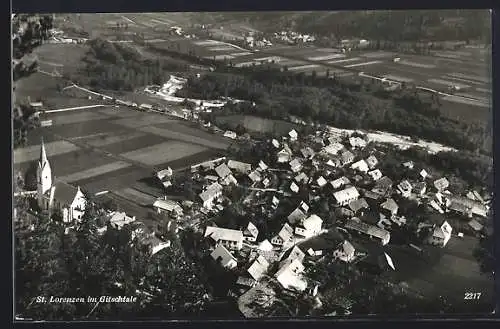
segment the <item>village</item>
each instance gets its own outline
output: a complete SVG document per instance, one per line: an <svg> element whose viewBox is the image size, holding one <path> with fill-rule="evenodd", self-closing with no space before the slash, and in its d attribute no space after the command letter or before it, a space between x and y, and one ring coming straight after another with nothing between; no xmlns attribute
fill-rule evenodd
<svg viewBox="0 0 500 329"><path fill-rule="evenodd" d="M454 228L446 218L450 214L461 219L473 234L491 234L491 224L488 220L491 198L476 191L466 191L463 196L448 192L449 182L446 177L433 177L423 168L417 168L411 160L400 164L406 178L395 182L378 168L380 154L374 144L368 142L361 132L334 136L327 131L318 131L308 136L300 136L295 129L286 136L263 141L261 146L267 155L257 161L224 157L193 165L182 177L170 168L157 172L155 178L165 189L165 197L159 198L151 205L162 221L161 230L153 230L140 219L122 211L101 209L105 221L100 222L99 234L103 234L109 225L119 230L128 224L132 230L132 239L149 247L151 255L167 251L170 244L165 232L182 236L184 231L191 231L199 241L192 241L201 259L209 258L211 263L234 277L227 295L238 299L239 310L247 317L260 316L254 309L256 294L279 295L281 291L288 294L310 294L315 301L316 307L321 308L321 288L325 283L308 278L308 270L322 262L331 261L341 264L366 263L366 269L378 275L386 271L398 271L398 264L384 248L395 240L402 241L411 249L422 254L424 245L445 248L452 237L456 239L464 238L463 225ZM37 173L38 188L36 196L40 211L63 222L68 233L81 220L86 208L86 197L80 188L54 178L45 147L42 141ZM195 199L171 200L166 196L182 188L188 185ZM413 214L422 209L435 214L415 225ZM238 138L234 132L226 131L223 136L233 139ZM271 305L267 298L259 306Z"/></svg>

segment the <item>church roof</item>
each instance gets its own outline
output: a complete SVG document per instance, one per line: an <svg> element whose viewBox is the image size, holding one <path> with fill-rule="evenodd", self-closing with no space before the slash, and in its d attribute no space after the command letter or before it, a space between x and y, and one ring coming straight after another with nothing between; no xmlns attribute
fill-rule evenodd
<svg viewBox="0 0 500 329"><path fill-rule="evenodd" d="M42 167L47 163L48 163L48 160L44 143L43 138L41 140L41 144L40 153L39 162Z"/></svg>
<svg viewBox="0 0 500 329"><path fill-rule="evenodd" d="M54 183L55 190L54 193L54 200L56 200L62 204L65 204L70 205L74 200L79 188L64 182L56 179Z"/></svg>

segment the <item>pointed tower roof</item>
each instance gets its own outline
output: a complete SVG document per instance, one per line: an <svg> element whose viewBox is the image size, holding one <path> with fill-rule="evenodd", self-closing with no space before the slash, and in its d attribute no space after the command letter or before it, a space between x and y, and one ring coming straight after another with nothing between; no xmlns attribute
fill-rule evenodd
<svg viewBox="0 0 500 329"><path fill-rule="evenodd" d="M45 147L43 138L42 136L41 143L40 155L39 162L42 167L43 169L43 167L48 161Z"/></svg>

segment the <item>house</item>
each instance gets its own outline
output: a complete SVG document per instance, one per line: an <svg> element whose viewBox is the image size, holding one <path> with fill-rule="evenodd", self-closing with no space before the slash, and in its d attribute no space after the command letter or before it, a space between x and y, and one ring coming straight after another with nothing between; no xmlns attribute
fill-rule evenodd
<svg viewBox="0 0 500 329"><path fill-rule="evenodd" d="M256 183L261 181L262 179L262 177L259 171L257 170L253 170L248 176L252 181L252 182Z"/></svg>
<svg viewBox="0 0 500 329"><path fill-rule="evenodd" d="M305 257L305 253L296 245L288 251L284 253L284 255L288 254L288 255L285 259L285 257L281 260L281 264L283 264L288 260L297 260L301 262L301 264Z"/></svg>
<svg viewBox="0 0 500 329"><path fill-rule="evenodd" d="M243 232L244 240L251 242L255 242L257 239L259 232L258 228L251 222L249 222L247 226Z"/></svg>
<svg viewBox="0 0 500 329"><path fill-rule="evenodd" d="M167 200L165 196L165 198L160 198L156 200L153 204L153 208L157 211L158 215L163 213L172 214L178 216L182 214L183 210L179 203L176 202L172 200Z"/></svg>
<svg viewBox="0 0 500 329"><path fill-rule="evenodd" d="M340 157L340 161L342 166L346 165L350 163L354 160L354 154L351 152L347 150L343 152L342 152Z"/></svg>
<svg viewBox="0 0 500 329"><path fill-rule="evenodd" d="M279 199L275 196L274 195L271 201L272 204L274 208L277 208L279 204L280 200L279 202Z"/></svg>
<svg viewBox="0 0 500 329"><path fill-rule="evenodd" d="M279 148L280 146L280 144L278 140L274 139L272 139L272 144L275 148Z"/></svg>
<svg viewBox="0 0 500 329"><path fill-rule="evenodd" d="M361 172L366 173L370 170L369 169L368 165L365 160L364 161L363 159L356 162L351 165L351 169L356 170Z"/></svg>
<svg viewBox="0 0 500 329"><path fill-rule="evenodd" d="M438 192L442 192L446 190L449 186L449 181L444 177L439 179L433 182L434 186Z"/></svg>
<svg viewBox="0 0 500 329"><path fill-rule="evenodd" d="M169 166L168 168L157 172L156 175L156 176L160 181L164 181L167 177L168 178L172 177L173 173L173 171Z"/></svg>
<svg viewBox="0 0 500 329"><path fill-rule="evenodd" d="M37 198L38 204L42 210L48 211L50 215L60 212L63 223L69 223L75 220L80 221L85 211L87 201L85 196L78 186L71 185L55 178L53 179L51 167L47 155L43 139L42 138L39 158L36 175L37 181Z"/></svg>
<svg viewBox="0 0 500 329"><path fill-rule="evenodd" d="M293 129L288 133L288 137L289 136L291 141L296 141L298 137L298 133Z"/></svg>
<svg viewBox="0 0 500 329"><path fill-rule="evenodd" d="M236 282L237 285L243 286L251 288L255 286L257 282L253 279L248 277L243 276L239 276Z"/></svg>
<svg viewBox="0 0 500 329"><path fill-rule="evenodd" d="M377 193L370 190L364 190L363 193L364 198L368 201L369 204L374 205L378 203L378 202L382 197L381 195Z"/></svg>
<svg viewBox="0 0 500 329"><path fill-rule="evenodd" d="M352 148L354 149L358 148L362 149L362 148L366 147L367 144L365 140L359 137L350 137L349 140L349 142Z"/></svg>
<svg viewBox="0 0 500 329"><path fill-rule="evenodd" d="M452 228L450 224L446 221L445 221L439 226L435 227L431 235L428 239L428 243L435 245L442 246L440 247L445 247L448 241L450 240L452 232Z"/></svg>
<svg viewBox="0 0 500 329"><path fill-rule="evenodd" d="M296 182L301 183L301 182L303 183L307 183L309 181L309 177L303 172L300 173L296 176L294 178Z"/></svg>
<svg viewBox="0 0 500 329"><path fill-rule="evenodd" d="M344 262L349 263L353 261L355 257L355 250L354 246L348 241L346 240L340 244L338 248L334 250L333 255L334 259L338 259Z"/></svg>
<svg viewBox="0 0 500 329"><path fill-rule="evenodd" d="M232 174L232 172L230 168L227 165L223 163L224 164L221 164L215 168L215 171L219 177L223 179Z"/></svg>
<svg viewBox="0 0 500 329"><path fill-rule="evenodd" d="M281 246L293 239L294 232L293 228L287 223L285 223L279 233L271 239L271 243L274 245Z"/></svg>
<svg viewBox="0 0 500 329"><path fill-rule="evenodd" d="M372 170L376 167L378 163L378 159L373 155L371 155L366 159L366 163L367 163L370 170Z"/></svg>
<svg viewBox="0 0 500 329"><path fill-rule="evenodd" d="M237 134L235 132L231 131L227 130L229 131L225 131L223 136L228 138L235 139L237 138Z"/></svg>
<svg viewBox="0 0 500 329"><path fill-rule="evenodd" d="M290 190L295 193L298 193L299 192L299 188L298 185L296 185L293 181L290 186Z"/></svg>
<svg viewBox="0 0 500 329"><path fill-rule="evenodd" d="M229 169L235 170L236 171L242 174L248 174L252 169L251 164L233 160L229 160L227 165Z"/></svg>
<svg viewBox="0 0 500 329"><path fill-rule="evenodd" d="M386 176L384 176L378 180L377 181L375 186L372 190L372 191L381 195L384 196L388 195L392 188L393 183L391 179Z"/></svg>
<svg viewBox="0 0 500 329"><path fill-rule="evenodd" d="M391 198L388 199L380 205L381 211L386 213L391 216L392 216L396 215L399 207L398 206L396 202Z"/></svg>
<svg viewBox="0 0 500 329"><path fill-rule="evenodd" d="M269 241L270 240L265 239L260 243L259 244L257 248L258 250L267 252L272 251L274 247L273 246Z"/></svg>
<svg viewBox="0 0 500 329"><path fill-rule="evenodd" d="M148 246L151 255L154 255L160 251L166 248L170 247L171 243L170 241L163 241L159 239L153 235L154 236L149 236L143 239L141 242L143 245Z"/></svg>
<svg viewBox="0 0 500 329"><path fill-rule="evenodd" d="M412 190L412 186L408 180L403 180L397 185L397 189L398 191L402 196L407 198L410 197Z"/></svg>
<svg viewBox="0 0 500 329"><path fill-rule="evenodd" d="M426 191L426 183L424 182L416 182L413 187L413 191L417 196L421 196L425 195Z"/></svg>
<svg viewBox="0 0 500 329"><path fill-rule="evenodd" d="M334 189L338 189L342 187L351 183L349 179L347 177L343 176L330 182L330 183Z"/></svg>
<svg viewBox="0 0 500 329"><path fill-rule="evenodd" d="M401 165L404 165L402 166L409 169L413 169L414 168L414 164L413 161L409 161L405 162Z"/></svg>
<svg viewBox="0 0 500 329"><path fill-rule="evenodd" d="M221 179L221 184L226 186L229 185L236 185L238 182L236 178L231 174L229 176L228 174L225 178Z"/></svg>
<svg viewBox="0 0 500 329"><path fill-rule="evenodd" d="M478 201L472 200L466 197L458 196L446 196L444 197L449 203L448 209L460 214L470 217L474 215L482 217L488 217L488 207L482 203Z"/></svg>
<svg viewBox="0 0 500 329"><path fill-rule="evenodd" d="M350 187L343 190L335 192L334 195L335 200L338 206L343 206L348 204L352 201L358 199L360 195L359 194L358 190L354 187Z"/></svg>
<svg viewBox="0 0 500 329"><path fill-rule="evenodd" d="M231 250L240 250L242 247L244 239L243 232L238 230L229 229L210 226L206 227L204 238L210 237L217 245L222 244L227 248Z"/></svg>
<svg viewBox="0 0 500 329"><path fill-rule="evenodd" d="M222 195L222 193L223 187L219 184L216 182L208 186L206 190L199 194L199 196L203 203L203 207L208 208L206 209L211 209L215 200Z"/></svg>
<svg viewBox="0 0 500 329"><path fill-rule="evenodd" d="M259 255L247 270L248 274L256 281L259 281L264 275L267 271L270 265L268 261L261 255Z"/></svg>
<svg viewBox="0 0 500 329"><path fill-rule="evenodd" d="M330 157L326 163L326 165L330 166L331 167L335 167L333 168L340 167L342 165L341 158L337 156L333 157Z"/></svg>
<svg viewBox="0 0 500 329"><path fill-rule="evenodd" d="M336 142L331 143L323 148L323 153L324 152L331 155L337 155L340 151L344 149L344 145L340 143Z"/></svg>
<svg viewBox="0 0 500 329"><path fill-rule="evenodd" d="M390 240L390 233L387 231L378 227L369 225L365 223L358 221L352 220L348 220L344 228L359 232L378 239L381 241L382 245L388 244Z"/></svg>
<svg viewBox="0 0 500 329"><path fill-rule="evenodd" d="M289 259L284 261L281 267L275 275L276 279L284 289L299 291L301 292L307 290L307 282L302 278L301 274L304 270L303 264L297 259L293 260Z"/></svg>
<svg viewBox="0 0 500 329"><path fill-rule="evenodd" d="M237 267L237 262L236 258L232 255L230 251L227 249L221 244L222 245L219 245L212 251L211 256L215 261L221 264L224 268L231 269Z"/></svg>
<svg viewBox="0 0 500 329"><path fill-rule="evenodd" d="M295 225L293 224L299 223L304 219L307 217L303 210L299 205L292 213L291 212L287 218L290 224Z"/></svg>
<svg viewBox="0 0 500 329"><path fill-rule="evenodd" d="M349 202L349 208L354 212L352 213L356 214L362 210L364 209L368 209L369 207L369 206L365 199L363 198L355 200Z"/></svg>
<svg viewBox="0 0 500 329"><path fill-rule="evenodd" d="M267 170L269 168L267 164L266 164L261 160L260 160L258 165L260 170L263 171Z"/></svg>
<svg viewBox="0 0 500 329"><path fill-rule="evenodd" d="M267 188L270 184L271 183L270 179L266 177L262 182L262 185Z"/></svg>
<svg viewBox="0 0 500 329"><path fill-rule="evenodd" d="M280 163L285 163L290 162L292 154L291 150L290 149L285 147L277 153L277 162Z"/></svg>
<svg viewBox="0 0 500 329"><path fill-rule="evenodd" d="M483 230L484 226L476 220L474 219L473 219L467 223L473 229L478 232Z"/></svg>
<svg viewBox="0 0 500 329"><path fill-rule="evenodd" d="M295 234L301 236L305 238L309 238L313 236L318 235L322 230L322 226L323 220L318 216L314 214L302 220L301 224L295 227Z"/></svg>
<svg viewBox="0 0 500 329"><path fill-rule="evenodd" d="M112 213L111 214L109 221L111 226L119 230L124 226L135 221L136 220L135 216L129 217L131 216L127 216L125 212L116 212L116 211Z"/></svg>
<svg viewBox="0 0 500 329"><path fill-rule="evenodd" d="M425 169L422 169L419 174L423 179L426 179L429 175Z"/></svg>
<svg viewBox="0 0 500 329"><path fill-rule="evenodd" d="M376 170L369 171L368 174L371 178L375 181L379 180L382 176L382 174L380 170L378 169L374 169Z"/></svg>
<svg viewBox="0 0 500 329"><path fill-rule="evenodd" d="M309 205L303 201L300 202L302 203L300 203L298 208L304 211L304 212L308 212L309 210Z"/></svg>
<svg viewBox="0 0 500 329"><path fill-rule="evenodd" d="M328 182L323 176L320 176L316 181L319 187L321 187L325 186Z"/></svg>
<svg viewBox="0 0 500 329"><path fill-rule="evenodd" d="M304 147L306 148L302 148L301 151L302 156L306 159L311 159L315 154L314 150L310 147Z"/></svg>
<svg viewBox="0 0 500 329"><path fill-rule="evenodd" d="M300 171L302 168L302 164L300 160L296 158L289 162L292 172L296 173Z"/></svg>
<svg viewBox="0 0 500 329"><path fill-rule="evenodd" d="M431 200L429 203L430 206L437 211L442 214L444 214L444 211L435 200Z"/></svg>

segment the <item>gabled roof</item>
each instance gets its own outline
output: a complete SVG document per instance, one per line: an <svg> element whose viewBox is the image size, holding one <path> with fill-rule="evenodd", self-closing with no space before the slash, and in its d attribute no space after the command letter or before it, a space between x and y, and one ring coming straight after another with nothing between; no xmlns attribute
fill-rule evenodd
<svg viewBox="0 0 500 329"><path fill-rule="evenodd" d="M162 209L168 211L182 211L182 207L176 201L170 200L161 199L157 199L153 204L153 207Z"/></svg>
<svg viewBox="0 0 500 329"><path fill-rule="evenodd" d="M341 153L341 157L342 161L347 163L348 162L352 161L354 158L354 154L348 150L345 151Z"/></svg>
<svg viewBox="0 0 500 329"><path fill-rule="evenodd" d="M380 170L378 169L374 169L376 170L369 171L368 174L373 178L371 179L377 180L381 178L382 176L382 174Z"/></svg>
<svg viewBox="0 0 500 329"><path fill-rule="evenodd" d="M393 183L393 182L389 177L385 176L384 176L378 180L376 184L376 187L380 189L389 189L392 187Z"/></svg>
<svg viewBox="0 0 500 329"><path fill-rule="evenodd" d="M349 203L349 208L355 213L362 209L365 209L370 207L364 198L359 198L361 199L354 200Z"/></svg>
<svg viewBox="0 0 500 329"><path fill-rule="evenodd" d="M282 228L277 235L284 241L286 241L290 240L293 236L293 228L287 223L285 223Z"/></svg>
<svg viewBox="0 0 500 329"><path fill-rule="evenodd" d="M324 152L335 155L339 152L344 149L344 145L340 143L336 142L334 142L323 148L323 150Z"/></svg>
<svg viewBox="0 0 500 329"><path fill-rule="evenodd" d="M242 173L247 173L251 171L251 164L242 162L241 161L229 160L227 165L228 167L228 168L236 170Z"/></svg>
<svg viewBox="0 0 500 329"><path fill-rule="evenodd" d="M71 205L75 199L76 195L77 195L78 191L80 191L79 187L76 187L60 180L56 179L54 186L55 188L54 195L54 199L61 203L63 205Z"/></svg>
<svg viewBox="0 0 500 329"><path fill-rule="evenodd" d="M298 134L293 128L288 134L290 137L294 139L298 137Z"/></svg>
<svg viewBox="0 0 500 329"><path fill-rule="evenodd" d="M211 256L214 260L218 260L220 256L222 264L224 267L232 261L236 261L236 258L232 255L230 251L228 251L223 245L219 245L212 251Z"/></svg>
<svg viewBox="0 0 500 329"><path fill-rule="evenodd" d="M329 182L322 176L320 176L316 181L319 186L321 187L327 184Z"/></svg>
<svg viewBox="0 0 500 329"><path fill-rule="evenodd" d="M249 222L244 232L244 235L253 236L251 237L257 238L259 231L257 227L251 222Z"/></svg>
<svg viewBox="0 0 500 329"><path fill-rule="evenodd" d="M208 226L205 231L204 237L210 237L216 242L220 240L230 241L234 241L238 242L243 240L243 232L238 230Z"/></svg>
<svg viewBox="0 0 500 329"><path fill-rule="evenodd" d="M261 279L269 267L269 262L261 255L259 255L249 268L247 270L250 275L253 279L257 281Z"/></svg>
<svg viewBox="0 0 500 329"><path fill-rule="evenodd" d="M303 218L302 225L306 230L311 230L315 229L319 227L320 228L323 222L323 220L318 216L314 214L313 214L308 217L304 219Z"/></svg>
<svg viewBox="0 0 500 329"><path fill-rule="evenodd" d="M301 149L301 152L304 157L305 158L309 158L313 157L315 153L314 150L310 147L306 147Z"/></svg>
<svg viewBox="0 0 500 329"><path fill-rule="evenodd" d="M361 171L368 171L369 169L369 167L366 161L362 159L356 162L351 165L351 168L354 169Z"/></svg>
<svg viewBox="0 0 500 329"><path fill-rule="evenodd" d="M271 243L270 243L268 239L264 240L258 245L258 249L262 251L272 251L273 249L273 247Z"/></svg>
<svg viewBox="0 0 500 329"><path fill-rule="evenodd" d="M290 259L292 260L296 259L302 262L305 257L305 254L296 244L291 250L286 259Z"/></svg>
<svg viewBox="0 0 500 329"><path fill-rule="evenodd" d="M331 185L335 188L340 187L344 185L350 184L350 180L346 177L344 176L342 177L341 177L332 181L331 180Z"/></svg>
<svg viewBox="0 0 500 329"><path fill-rule="evenodd" d="M397 211L399 207L398 206L396 202L391 198L390 198L385 201L385 202L380 205L381 208L386 209L392 212L395 211Z"/></svg>
<svg viewBox="0 0 500 329"><path fill-rule="evenodd" d="M339 202L343 202L345 200L352 199L350 198L355 198L359 197L359 193L356 188L352 186L340 191L335 192L334 194L334 198Z"/></svg>
<svg viewBox="0 0 500 329"><path fill-rule="evenodd" d="M202 200L202 201L206 201L214 197L215 195L223 190L222 186L216 182L207 187L207 189L201 193L199 195Z"/></svg>
<svg viewBox="0 0 500 329"><path fill-rule="evenodd" d="M449 181L444 177L439 179L435 181L434 182L434 186L439 190L445 190L449 185Z"/></svg>
<svg viewBox="0 0 500 329"><path fill-rule="evenodd" d="M295 181L300 182L307 182L309 178L304 172L302 172L300 173L294 177Z"/></svg>
<svg viewBox="0 0 500 329"><path fill-rule="evenodd" d="M300 222L304 219L306 218L306 214L298 207L293 211L291 212L287 218L290 223L294 224Z"/></svg>
<svg viewBox="0 0 500 329"><path fill-rule="evenodd" d="M230 169L225 163L221 164L215 168L216 173L217 173L220 178L224 178L232 174L231 170Z"/></svg>
<svg viewBox="0 0 500 329"><path fill-rule="evenodd" d="M260 169L265 170L269 169L268 168L268 165L266 164L261 160L260 160L258 165Z"/></svg>
<svg viewBox="0 0 500 329"><path fill-rule="evenodd" d="M366 160L367 163L370 167L371 168L375 167L378 163L378 159L373 155L370 155Z"/></svg>
<svg viewBox="0 0 500 329"><path fill-rule="evenodd" d="M248 175L250 179L254 182L258 182L261 181L262 177L260 173L256 170L253 171Z"/></svg>
<svg viewBox="0 0 500 329"><path fill-rule="evenodd" d="M354 247L349 241L345 240L341 245L340 247L343 252L349 257L353 257L355 253L355 249Z"/></svg>

